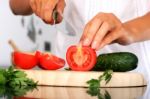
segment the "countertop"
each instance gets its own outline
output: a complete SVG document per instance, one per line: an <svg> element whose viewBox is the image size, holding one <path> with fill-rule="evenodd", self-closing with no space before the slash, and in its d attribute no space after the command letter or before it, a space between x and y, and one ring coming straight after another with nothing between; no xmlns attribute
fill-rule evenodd
<svg viewBox="0 0 150 99"><path fill-rule="evenodd" d="M91 94L88 93L88 88L78 87L65 87L47 86L39 86L33 90L31 90L25 93L21 96L15 97L14 96L10 98L10 96L1 97L0 99L150 99L149 97L150 95L148 94L149 88L149 86L138 87L134 87L116 88L101 88L97 91L99 92L91 92Z"/></svg>
<svg viewBox="0 0 150 99"><path fill-rule="evenodd" d="M101 88L94 90L93 90L89 92L89 89L85 87L70 87L46 86L36 86L38 87L32 90L27 91L21 90L18 89L18 91L17 95L12 94L10 93L5 95L1 95L2 91L6 90L5 89L0 87L0 99L150 99L150 84L147 83L147 86L135 87L128 87L112 88L114 87L108 88Z"/></svg>

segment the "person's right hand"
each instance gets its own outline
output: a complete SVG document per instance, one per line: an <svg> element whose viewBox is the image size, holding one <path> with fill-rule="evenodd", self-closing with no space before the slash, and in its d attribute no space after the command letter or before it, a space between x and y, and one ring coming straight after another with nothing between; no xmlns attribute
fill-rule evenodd
<svg viewBox="0 0 150 99"><path fill-rule="evenodd" d="M34 13L42 19L45 23L52 24L54 23L53 16L54 9L56 9L58 13L58 15L56 23L60 23L62 20L62 14L65 7L65 1L63 0L30 0L30 5L32 9L33 13Z"/></svg>

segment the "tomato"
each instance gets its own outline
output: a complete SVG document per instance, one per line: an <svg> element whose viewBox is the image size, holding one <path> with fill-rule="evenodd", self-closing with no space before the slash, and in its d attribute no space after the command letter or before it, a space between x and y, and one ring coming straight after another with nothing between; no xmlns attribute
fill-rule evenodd
<svg viewBox="0 0 150 99"><path fill-rule="evenodd" d="M49 53L44 53L40 58L39 62L40 60L40 67L47 70L56 70L61 68L64 67L65 63L65 60L58 57Z"/></svg>
<svg viewBox="0 0 150 99"><path fill-rule="evenodd" d="M36 99L38 98L34 98L24 97L13 97L13 99Z"/></svg>
<svg viewBox="0 0 150 99"><path fill-rule="evenodd" d="M96 63L97 56L95 50L87 46L72 46L68 48L66 55L67 62L69 66L72 70L79 71L88 71L92 69Z"/></svg>
<svg viewBox="0 0 150 99"><path fill-rule="evenodd" d="M26 53L22 52L15 51L14 53L13 51L13 61L14 65L18 68L25 69L30 69L34 67L38 64L38 57L36 56L38 56L40 52L37 51L35 54Z"/></svg>

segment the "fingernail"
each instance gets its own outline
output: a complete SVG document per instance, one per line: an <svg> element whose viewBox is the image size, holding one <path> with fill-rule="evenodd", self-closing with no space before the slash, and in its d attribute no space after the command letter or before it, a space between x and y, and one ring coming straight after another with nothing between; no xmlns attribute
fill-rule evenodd
<svg viewBox="0 0 150 99"><path fill-rule="evenodd" d="M94 49L96 49L98 43L95 41L93 42L91 47Z"/></svg>
<svg viewBox="0 0 150 99"><path fill-rule="evenodd" d="M85 39L83 42L84 47L85 46L88 46L90 42L90 40L89 39Z"/></svg>

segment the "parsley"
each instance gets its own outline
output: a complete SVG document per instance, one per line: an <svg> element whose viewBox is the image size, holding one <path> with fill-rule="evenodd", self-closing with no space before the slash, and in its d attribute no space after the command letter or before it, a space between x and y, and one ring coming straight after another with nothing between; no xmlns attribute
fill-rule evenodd
<svg viewBox="0 0 150 99"><path fill-rule="evenodd" d="M31 86L26 87L28 86L17 86L13 88L8 86L0 86L0 98L1 99L1 97L9 97L18 96L22 96L27 95L25 94L29 91L33 91L34 88L35 90L35 87ZM13 98L8 98L10 99L11 99ZM6 98L6 99L7 99L7 98Z"/></svg>
<svg viewBox="0 0 150 99"><path fill-rule="evenodd" d="M106 70L101 76L100 75L98 79L92 79L88 81L87 82L88 86L89 85L87 92L89 94L92 96L97 96L98 98L99 99L111 99L111 97L107 91L106 90L104 95L100 93L100 87L99 89L101 81L105 80L106 84L111 80L113 71L111 70Z"/></svg>
<svg viewBox="0 0 150 99"><path fill-rule="evenodd" d="M18 70L14 69L12 66L7 69L0 69L0 97L7 96L5 97L11 96L9 97L14 96L21 96L25 95L27 91L34 90L32 89L36 88L37 84L37 82L34 82L32 79L28 78L27 79L27 74L25 72Z"/></svg>
<svg viewBox="0 0 150 99"><path fill-rule="evenodd" d="M3 79L0 79L0 83L1 82L3 83L0 85L10 86L8 87L15 88L17 86L24 86L25 87L32 86L32 87L37 85L37 82L34 82L32 79L28 78L27 79L27 74L25 72L18 70L14 69L12 66L7 69L0 69L0 75L3 76Z"/></svg>
<svg viewBox="0 0 150 99"><path fill-rule="evenodd" d="M65 71L71 71L71 68L67 67L63 69L67 70Z"/></svg>

